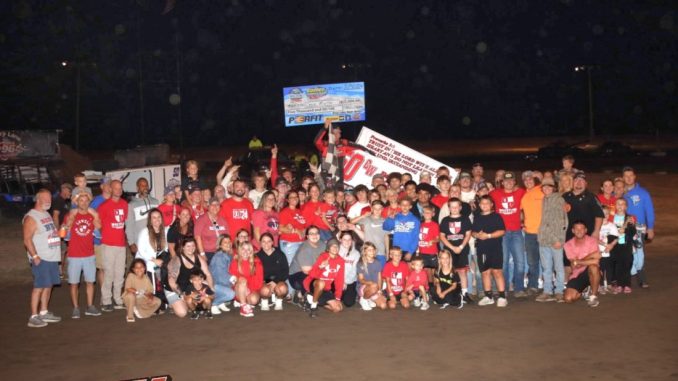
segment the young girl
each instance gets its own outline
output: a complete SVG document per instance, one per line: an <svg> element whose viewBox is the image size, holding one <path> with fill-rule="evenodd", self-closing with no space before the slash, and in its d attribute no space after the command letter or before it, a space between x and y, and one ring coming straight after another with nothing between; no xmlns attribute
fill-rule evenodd
<svg viewBox="0 0 678 381"><path fill-rule="evenodd" d="M476 216L472 225L472 235L476 240L476 246L479 269L482 274L482 278L485 296L479 301L478 305L483 306L490 305L495 303L492 296L491 283L493 277L499 292L499 297L497 301L497 307L506 307L508 303L505 292L505 283L502 270L503 266L502 238L505 232L505 227L502 217L493 211L493 202L491 196L482 196L479 204L480 213Z"/></svg>
<svg viewBox="0 0 678 381"><path fill-rule="evenodd" d="M409 301L414 301L414 306L418 307L422 310L428 310L429 306L428 289L429 291L428 277L424 269L424 259L420 256L414 256L411 262L412 270L407 278L406 282L405 293Z"/></svg>
<svg viewBox="0 0 678 381"><path fill-rule="evenodd" d="M462 205L461 199L453 198L447 203L451 214L442 220L440 228L440 239L444 246L452 254L453 266L461 280L461 293L467 303L471 301L467 293L468 287L467 271L469 268L469 242L471 238L471 224L470 219L461 215Z"/></svg>
<svg viewBox="0 0 678 381"><path fill-rule="evenodd" d="M363 245L361 259L357 266L358 282L358 294L360 298L359 304L363 310L368 311L375 307L382 309L386 309L387 305L386 300L381 292L382 278L381 274L383 266L381 262L376 259L377 255L376 245L371 242L367 241Z"/></svg>
<svg viewBox="0 0 678 381"><path fill-rule="evenodd" d="M260 296L259 292L263 285L263 267L260 260L254 254L253 246L248 240L239 244L238 252L229 266L229 272L231 275L231 282L234 286L236 296L236 300L240 306L240 315L244 317L253 317L253 307L259 302Z"/></svg>
<svg viewBox="0 0 678 381"><path fill-rule="evenodd" d="M328 241L326 248L326 252L322 253L317 259L303 282L304 289L307 291L307 301L309 305L311 317L317 317L317 306L323 306L333 312L337 313L343 310L343 306L341 302L343 293L345 264L344 259L339 256L339 241L333 238Z"/></svg>
<svg viewBox="0 0 678 381"><path fill-rule="evenodd" d="M435 289L433 293L432 298L436 303L441 305L440 309L444 309L450 306L457 306L462 309L463 305L459 284L460 284L460 279L459 273L454 270L452 263L452 255L450 251L444 248L438 253L438 267L434 277L434 285Z"/></svg>
<svg viewBox="0 0 678 381"><path fill-rule="evenodd" d="M212 319L212 315L211 311L212 303L215 297L213 290L204 283L205 279L205 274L199 269L195 268L191 270L190 279L190 283L188 287L184 292L184 300L192 314L191 315L191 320L197 320L200 315L200 311L204 311L206 319Z"/></svg>
<svg viewBox="0 0 678 381"><path fill-rule="evenodd" d="M232 243L230 235L221 235L218 239L218 250L214 255L208 266L213 278L215 298L213 301L211 311L214 316L222 313L231 311L226 304L234 299L235 295L228 271L233 256L232 247Z"/></svg>
<svg viewBox="0 0 678 381"><path fill-rule="evenodd" d="M342 302L346 307L350 307L355 304L357 295L357 265L360 259L360 254L355 247L351 232L347 231L343 231L339 235L340 242L339 255L344 261L344 289L342 295Z"/></svg>
<svg viewBox="0 0 678 381"><path fill-rule="evenodd" d="M614 182L610 179L605 179L601 184L600 192L597 197L599 201L602 206L607 206L610 211L609 216L606 216L605 221L609 220L611 221L615 213L616 197L614 194Z"/></svg>
<svg viewBox="0 0 678 381"><path fill-rule="evenodd" d="M602 209L604 214L604 221L600 229L599 240L599 249L601 253L600 265L600 269L602 273L602 281L599 289L599 293L606 294L608 290L614 293L614 288L612 284L614 272L611 265L610 252L614 245L613 242L617 239L619 235L617 226L610 219L610 218L614 219L614 215L608 205L602 205Z"/></svg>
<svg viewBox="0 0 678 381"><path fill-rule="evenodd" d="M185 199L188 199L190 191L195 188L200 189L205 189L206 187L203 181L199 177L198 172L199 170L197 161L193 160L187 160L185 168L186 176L182 178L182 182L181 187Z"/></svg>
<svg viewBox="0 0 678 381"><path fill-rule="evenodd" d="M237 255L240 245L244 243L251 243L250 235L248 231L244 229L240 229L236 234L236 238L235 243L233 249L235 255Z"/></svg>
<svg viewBox="0 0 678 381"><path fill-rule="evenodd" d="M406 309L410 307L408 297L403 293L405 282L410 272L408 264L402 261L402 249L397 246L392 246L389 252L390 261L386 263L382 272L382 275L386 283L386 290L388 297L388 307L391 309L396 309L398 298L400 298L401 305Z"/></svg>
<svg viewBox="0 0 678 381"><path fill-rule="evenodd" d="M126 320L130 323L135 322L135 316L138 318L149 318L160 306L161 300L154 296L154 288L150 280L146 274L146 265L143 259L138 258L133 260L126 278L124 286L123 300L127 310Z"/></svg>
<svg viewBox="0 0 678 381"><path fill-rule="evenodd" d="M614 270L614 278L616 282L616 286L613 292L616 294L622 292L628 294L632 292L631 285L631 277L630 273L633 260L633 238L636 233L635 222L635 218L626 213L627 207L627 203L624 197L616 200L616 214L614 215L613 222L617 227L619 235L615 240L610 243L611 247L610 254L611 262L611 266Z"/></svg>
<svg viewBox="0 0 678 381"><path fill-rule="evenodd" d="M257 253L257 257L261 262L263 266L264 278L264 284L261 289L261 311L269 311L269 298L271 298L275 310L282 310L283 306L282 301L289 291L286 282L289 275L289 266L284 253L274 246L274 241L273 236L267 232L262 234L260 240L261 246L261 250Z"/></svg>

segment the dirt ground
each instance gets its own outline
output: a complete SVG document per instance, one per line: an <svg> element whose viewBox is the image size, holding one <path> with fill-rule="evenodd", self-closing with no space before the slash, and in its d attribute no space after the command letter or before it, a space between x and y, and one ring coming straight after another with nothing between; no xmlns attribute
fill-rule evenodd
<svg viewBox="0 0 678 381"><path fill-rule="evenodd" d="M170 373L175 380L228 379L335 380L339 379L384 380L472 379L477 380L663 380L678 379L678 297L676 247L678 243L678 207L673 198L678 185L678 175L640 174L640 181L653 195L657 211L657 238L646 249L647 272L651 288L646 290L635 289L631 295L602 295L600 307L591 309L583 301L573 305L510 300L507 308L467 306L463 310L395 311L362 312L355 307L337 315L322 311L318 319L310 319L297 308L288 304L282 312L258 312L253 319L244 319L233 312L207 320L181 320L171 315L126 324L122 310L95 317L70 320L71 309L66 287L55 289L50 307L65 320L42 329L27 329L30 276L21 245L18 221L5 222L0 233L0 244L4 249L0 259L0 299L5 311L0 328L0 379L89 380L115 380ZM596 188L601 176L589 175L590 189Z"/></svg>

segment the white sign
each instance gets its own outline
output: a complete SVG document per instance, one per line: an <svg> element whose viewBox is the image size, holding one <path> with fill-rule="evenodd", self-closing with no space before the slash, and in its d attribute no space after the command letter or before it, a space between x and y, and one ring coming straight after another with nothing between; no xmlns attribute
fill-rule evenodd
<svg viewBox="0 0 678 381"><path fill-rule="evenodd" d="M350 157L344 158L344 182L352 186L360 184L371 184L372 177L377 174L387 175L392 172L411 173L416 181L422 172L427 172L431 174L432 184L436 183L437 178L436 173L437 169L444 166L448 168L452 183L456 179L457 173L454 169L444 164L368 128L363 126L356 143L369 149L374 155L367 152L358 150L353 152Z"/></svg>

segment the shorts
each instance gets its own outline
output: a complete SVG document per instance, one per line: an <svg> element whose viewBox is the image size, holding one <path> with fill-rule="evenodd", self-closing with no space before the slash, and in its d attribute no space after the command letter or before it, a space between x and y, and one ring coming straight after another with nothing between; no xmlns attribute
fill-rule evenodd
<svg viewBox="0 0 678 381"><path fill-rule="evenodd" d="M85 283L94 283L96 279L96 261L95 256L90 256L88 257L68 257L67 259L68 267L67 265L68 284L80 284L80 275L82 272Z"/></svg>
<svg viewBox="0 0 678 381"><path fill-rule="evenodd" d="M585 270L575 278L571 279L567 282L566 288L569 288L577 290L580 293L584 291L590 285L590 281L588 273L588 268Z"/></svg>
<svg viewBox="0 0 678 381"><path fill-rule="evenodd" d="M103 254L102 245L94 245L95 261L96 269L101 270L103 269Z"/></svg>
<svg viewBox="0 0 678 381"><path fill-rule="evenodd" d="M467 269L469 266L469 260L468 251L462 251L460 254L452 253L451 257L452 257L453 266L455 270L460 270Z"/></svg>
<svg viewBox="0 0 678 381"><path fill-rule="evenodd" d="M33 287L36 288L51 288L55 285L60 284L59 267L59 263L41 260L38 266L31 263L31 270L34 278Z"/></svg>
<svg viewBox="0 0 678 381"><path fill-rule="evenodd" d="M499 253L478 254L478 266L480 271L484 272L488 270L503 270L503 255L500 251Z"/></svg>
<svg viewBox="0 0 678 381"><path fill-rule="evenodd" d="M422 258L424 268L432 268L436 269L438 266L438 259L437 255L433 254L423 254L419 256Z"/></svg>
<svg viewBox="0 0 678 381"><path fill-rule="evenodd" d="M334 300L336 300L334 293L330 291L326 290L324 290L319 297L317 302L319 306L323 306L327 305L329 301ZM311 283L310 288L311 290L314 289L314 284L317 280L318 279L314 279Z"/></svg>
<svg viewBox="0 0 678 381"><path fill-rule="evenodd" d="M174 291L166 290L165 288L164 292L167 302L170 306L179 301L182 300L181 296L175 292Z"/></svg>

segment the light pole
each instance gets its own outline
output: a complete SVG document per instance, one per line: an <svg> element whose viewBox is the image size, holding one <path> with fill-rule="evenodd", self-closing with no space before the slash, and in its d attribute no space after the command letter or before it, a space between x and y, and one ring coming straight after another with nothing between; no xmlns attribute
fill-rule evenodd
<svg viewBox="0 0 678 381"><path fill-rule="evenodd" d="M593 96L592 77L591 73L593 69L598 67L595 65L581 65L574 68L575 72L585 71L587 75L588 88L589 112L589 140L592 142L595 134L594 129L594 123L593 100Z"/></svg>
<svg viewBox="0 0 678 381"><path fill-rule="evenodd" d="M76 72L76 93L75 116L75 138L74 147L77 152L79 150L80 138L80 109L81 87L81 70L82 66L87 65L91 66L96 67L96 62L90 62L68 61L65 60L61 62L61 66L65 68L71 66L75 68Z"/></svg>

